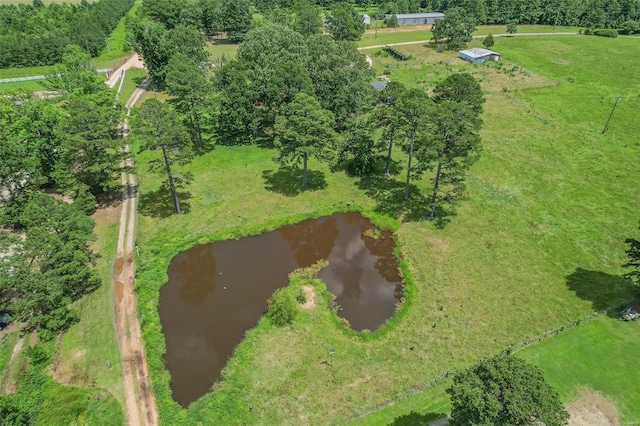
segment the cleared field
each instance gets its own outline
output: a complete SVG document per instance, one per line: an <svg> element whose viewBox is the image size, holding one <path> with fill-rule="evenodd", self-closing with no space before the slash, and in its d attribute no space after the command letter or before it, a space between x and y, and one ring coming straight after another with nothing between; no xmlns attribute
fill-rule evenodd
<svg viewBox="0 0 640 426"><path fill-rule="evenodd" d="M567 331L517 353L522 357L539 366L543 371L548 381L557 389L564 401L569 402L579 397L585 389L596 391L614 403L619 411L622 424L637 424L640 420L640 395L637 384L637 366L634 355L640 351L640 322L623 322L613 318L601 317L578 328Z"/></svg>
<svg viewBox="0 0 640 426"><path fill-rule="evenodd" d="M371 29L367 30L358 43L360 47L425 40L431 39L432 35L429 25L417 25L415 26L405 26L397 28L386 28L378 29L376 37L376 31ZM559 26L555 27L548 25L519 25L517 34L555 32L578 32L580 27L563 27ZM478 36L486 35L490 33L495 34L502 34L506 33L506 27L503 25L495 25L493 26L479 26L473 35Z"/></svg>
<svg viewBox="0 0 640 426"><path fill-rule="evenodd" d="M160 188L165 178L147 173L146 164L155 152L137 155L141 194L138 242L141 252L137 282L142 319L154 387L163 420L168 424L205 422L276 423L290 422L314 424L338 422L363 414L441 376L446 371L465 367L481 358L631 297L630 284L621 278L626 238L636 236L640 196L633 189L640 178L636 140L640 127L636 119L640 88L635 61L640 49L636 39L561 36L499 39L494 48L503 54L504 63L474 66L458 60L456 52L440 53L417 45L413 60L397 63L389 77L428 88L450 73L465 70L478 76L487 92L482 134L484 146L482 158L470 171L467 196L448 225L441 229L420 218L425 201L417 191L409 204L401 202L402 178L355 179L311 161L318 185L291 197L289 190L298 177L277 170L274 151L254 146L218 147L197 157L189 167L195 180L180 193L187 214L172 217L169 194ZM328 214L354 207L380 218L385 215L410 217L397 230L399 246L415 283L415 292L405 316L383 335L357 337L341 328L323 304L304 312L294 326L276 329L264 320L241 342L214 391L183 410L170 400L169 377L162 363L163 340L157 314L157 290L166 279L166 268L172 256L194 244L258 233L303 218ZM617 95L623 96L606 135L600 133ZM422 195L428 193L430 181L428 176L415 184ZM329 348L335 349L334 368L325 366Z"/></svg>

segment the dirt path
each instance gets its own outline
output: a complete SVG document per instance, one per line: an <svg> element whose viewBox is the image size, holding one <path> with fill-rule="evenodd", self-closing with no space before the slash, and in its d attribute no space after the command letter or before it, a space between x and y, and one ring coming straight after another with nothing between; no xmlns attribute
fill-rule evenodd
<svg viewBox="0 0 640 426"><path fill-rule="evenodd" d="M21 336L16 343L13 349L11 357L9 362L8 367L5 372L4 377L0 376L1 387L0 389L2 394L9 394L15 392L17 384L12 378L16 376L16 369L21 367L17 365L17 360L24 346L25 336Z"/></svg>
<svg viewBox="0 0 640 426"><path fill-rule="evenodd" d="M129 58L125 63L113 72L106 81L107 85L112 88L119 81L121 77L123 72L131 68L144 68L144 64L138 54L134 53Z"/></svg>
<svg viewBox="0 0 640 426"><path fill-rule="evenodd" d="M133 254L136 219L136 184L135 177L132 173L122 172L121 179L123 190L122 198L123 202L121 213L115 267L115 311L117 336L121 354L121 360L123 368L123 380L125 396L125 414L129 425L133 426L144 425L158 425L157 407L152 393L148 376L148 371L137 313L134 290L135 276L135 266ZM149 81L148 78L131 96L127 101L126 107L130 108L142 94ZM125 121L122 127L123 137L127 137L128 125ZM131 159L126 159L126 165L131 166ZM129 152L129 145L124 145L125 152Z"/></svg>

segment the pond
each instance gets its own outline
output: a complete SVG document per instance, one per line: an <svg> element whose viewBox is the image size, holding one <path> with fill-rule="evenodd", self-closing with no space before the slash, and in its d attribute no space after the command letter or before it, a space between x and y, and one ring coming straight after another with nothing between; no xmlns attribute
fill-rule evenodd
<svg viewBox="0 0 640 426"><path fill-rule="evenodd" d="M260 235L198 246L177 255L169 265L169 282L160 289L159 312L167 349L164 360L171 377L171 389L174 400L185 407L209 391L232 352L242 339L246 331L254 327L266 310L266 301L275 290L288 285L288 275L296 269L310 266L325 258L330 264L319 272L318 277L325 282L340 308L338 315L348 320L352 328L359 330L375 330L392 316L401 294L401 281L393 251L394 244L391 232L378 230L365 218L358 213L350 212L306 221Z"/></svg>

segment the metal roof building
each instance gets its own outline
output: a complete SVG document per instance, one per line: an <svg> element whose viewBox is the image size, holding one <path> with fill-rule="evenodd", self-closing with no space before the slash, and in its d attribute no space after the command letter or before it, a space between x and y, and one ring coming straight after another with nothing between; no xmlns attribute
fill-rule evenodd
<svg viewBox="0 0 640 426"><path fill-rule="evenodd" d="M430 12L428 13L422 13L400 14L396 14L399 26L407 25L428 24L433 24L438 19L442 19L445 17L444 13L436 12ZM393 15L387 14L385 18L389 18Z"/></svg>
<svg viewBox="0 0 640 426"><path fill-rule="evenodd" d="M488 61L499 61L501 56L499 53L487 49L481 48L471 48L471 49L459 51L459 57L465 60L474 64L480 63Z"/></svg>

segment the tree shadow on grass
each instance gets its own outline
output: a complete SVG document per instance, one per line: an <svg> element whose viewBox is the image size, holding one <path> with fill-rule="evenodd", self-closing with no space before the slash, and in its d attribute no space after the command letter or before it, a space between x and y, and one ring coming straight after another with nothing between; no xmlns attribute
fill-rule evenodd
<svg viewBox="0 0 640 426"><path fill-rule="evenodd" d="M578 267L574 272L566 277L567 286L571 291L575 292L576 296L584 300L591 301L594 311L608 310L608 316L618 318L622 309L622 304L632 299L637 295L637 291L629 279L619 276L596 271L589 271Z"/></svg>
<svg viewBox="0 0 640 426"><path fill-rule="evenodd" d="M138 209L141 215L159 218L164 218L169 217L174 214L173 201L171 191L168 184L163 184L158 190L151 192L141 194L139 198ZM191 193L178 187L177 194L182 214L190 213L190 205L189 201L191 197Z"/></svg>
<svg viewBox="0 0 640 426"><path fill-rule="evenodd" d="M323 189L327 187L324 173L320 171L308 170L307 175L307 187L303 189L301 185L303 176L303 170L295 167L280 167L277 171L271 170L267 170L263 171L263 178L265 181L265 188L270 191L279 193L288 196L295 196L304 191L310 191Z"/></svg>
<svg viewBox="0 0 640 426"><path fill-rule="evenodd" d="M427 220L429 216L431 200L419 191L418 187L414 184L410 184L409 195L409 199L404 200L405 183L395 179L377 175L363 176L356 185L377 203L376 211L406 221L418 221ZM448 221L447 219L450 214L447 209L437 208L435 221L436 225L440 227L445 225Z"/></svg>
<svg viewBox="0 0 640 426"><path fill-rule="evenodd" d="M431 413L421 414L413 411L408 414L403 415L396 418L387 426L420 426L427 425L428 423L438 419L446 417L446 415L441 413Z"/></svg>

